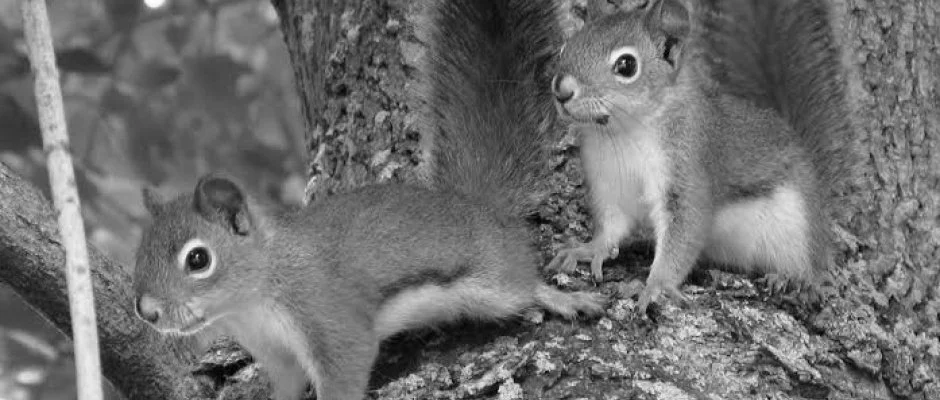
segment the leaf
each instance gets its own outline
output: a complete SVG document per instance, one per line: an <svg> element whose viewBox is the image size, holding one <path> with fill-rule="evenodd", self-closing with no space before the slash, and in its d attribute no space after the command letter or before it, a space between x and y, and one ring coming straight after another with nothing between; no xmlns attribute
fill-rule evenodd
<svg viewBox="0 0 940 400"><path fill-rule="evenodd" d="M0 51L0 83L25 76L29 72L30 68L29 62L26 56L12 50L8 52Z"/></svg>
<svg viewBox="0 0 940 400"><path fill-rule="evenodd" d="M111 67L103 62L97 55L88 49L80 48L73 48L60 51L56 54L57 64L60 69L65 71L89 74L102 74L110 71Z"/></svg>
<svg viewBox="0 0 940 400"><path fill-rule="evenodd" d="M132 111L136 105L133 98L123 93L115 86L110 86L102 95L100 102L100 107L105 110L118 114L124 114Z"/></svg>
<svg viewBox="0 0 940 400"><path fill-rule="evenodd" d="M189 38L191 27L193 25L182 21L170 23L165 27L164 35L169 45L178 53L179 53Z"/></svg>
<svg viewBox="0 0 940 400"><path fill-rule="evenodd" d="M0 53L11 52L15 50L14 39L14 35L0 19Z"/></svg>
<svg viewBox="0 0 940 400"><path fill-rule="evenodd" d="M173 132L173 122L171 118L167 118L163 115L156 115L151 107L142 106L133 108L125 117L128 137L128 151L130 158L139 174L149 182L158 184L163 181L169 176L167 168L163 168L167 161L173 162L175 159L174 154L188 149L174 147L171 140L172 135L167 132Z"/></svg>
<svg viewBox="0 0 940 400"><path fill-rule="evenodd" d="M237 95L235 89L238 78L244 74L252 71L252 67L234 60L231 56L224 54L217 54L215 55L202 56L191 59L188 65L188 72L192 74L192 80L201 86L205 90L207 95L224 98L233 98Z"/></svg>
<svg viewBox="0 0 940 400"><path fill-rule="evenodd" d="M173 83L178 79L181 73L180 69L175 66L167 64L157 60L152 60L143 63L136 73L135 82L142 87L148 89L157 89Z"/></svg>
<svg viewBox="0 0 940 400"><path fill-rule="evenodd" d="M8 95L0 95L0 121L2 121L3 129L0 129L0 149L8 151L20 152L30 147L41 147L41 137L36 116L23 109L13 97Z"/></svg>
<svg viewBox="0 0 940 400"><path fill-rule="evenodd" d="M125 32L131 30L136 24L142 10L143 1L139 0L104 0L104 4L111 19L112 26L119 32Z"/></svg>
<svg viewBox="0 0 940 400"><path fill-rule="evenodd" d="M251 67L235 60L227 54L215 54L217 55L200 56L188 60L186 67L187 83L191 85L195 96L202 102L207 109L219 116L225 116L240 119L245 117L244 104L242 100L238 95L237 88L238 79L243 75L252 71Z"/></svg>
<svg viewBox="0 0 940 400"><path fill-rule="evenodd" d="M272 7L267 3L264 7L254 6L239 9L233 8L226 12L220 13L219 18L219 22L224 33L220 39L224 44L224 48L230 48L230 46L234 46L243 51L252 49L256 47L274 32L278 32L270 28L274 27L273 21L266 20L263 14L266 7Z"/></svg>

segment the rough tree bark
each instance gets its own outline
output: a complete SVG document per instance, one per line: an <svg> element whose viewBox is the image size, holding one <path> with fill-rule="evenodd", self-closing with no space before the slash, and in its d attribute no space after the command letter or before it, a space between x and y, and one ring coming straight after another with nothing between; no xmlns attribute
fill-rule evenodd
<svg viewBox="0 0 940 400"><path fill-rule="evenodd" d="M307 195L314 197L376 181L383 181L395 176L410 179L414 177L410 168L419 164L417 135L409 130L408 109L411 104L407 95L408 65L402 59L421 51L414 43L398 41L400 36L407 37L403 9L420 7L419 2L402 1L398 4L369 0L294 1L290 0L272 0L280 18L285 42L289 50L305 119L309 158L310 178Z"/></svg>
<svg viewBox="0 0 940 400"><path fill-rule="evenodd" d="M940 64L940 5L936 2L886 2L878 0L838 0L843 37L856 72L852 85L861 111L858 120L867 157L860 189L846 200L842 239L848 265L841 270L841 296L818 310L800 310L767 296L747 278L720 272L693 276L686 290L695 300L689 309L665 308L655 324L637 317L631 299L614 300L605 319L574 324L526 321L494 327L444 330L402 348L407 339L387 345L373 383L375 397L388 398L539 398L826 398L841 399L940 398L940 343L938 337L940 234L940 153L940 87L936 73ZM410 31L420 5L403 1L364 0L352 1L272 0L280 15L305 111L313 193L320 195L384 179L412 179L421 159L417 151L419 134L410 128L408 111L420 105L407 91L421 48ZM0 167L0 277L66 331L68 324L61 251L49 209L35 191ZM187 363L170 353L171 345L154 337L131 316L127 273L95 254L93 258L106 374L134 398L173 398ZM565 160L571 149L561 144L557 166L558 195L546 206L540 221L547 251L564 237L586 233L576 159ZM599 289L616 294L631 277L643 277L650 253L639 248L609 267L611 280ZM229 378L258 383L257 366L243 362L225 370ZM227 390L225 398L259 398L258 391ZM584 285L578 275L562 283ZM230 351L229 358L245 357Z"/></svg>
<svg viewBox="0 0 940 400"><path fill-rule="evenodd" d="M843 34L854 61L859 65L860 81L855 89L859 104L859 126L864 136L865 149L870 157L866 167L866 178L858 195L853 197L847 207L853 213L847 228L858 236L852 248L858 265L885 298L877 303L890 315L919 319L919 326L930 329L933 335L939 334L937 322L940 315L940 163L940 2L893 2L846 0L849 13Z"/></svg>

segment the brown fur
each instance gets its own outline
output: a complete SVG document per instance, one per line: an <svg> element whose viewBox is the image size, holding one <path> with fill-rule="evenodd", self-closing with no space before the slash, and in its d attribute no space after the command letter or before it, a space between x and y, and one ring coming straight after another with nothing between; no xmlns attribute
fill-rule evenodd
<svg viewBox="0 0 940 400"><path fill-rule="evenodd" d="M432 12L424 26L419 26L418 37L430 47L422 69L421 89L428 105L418 114L425 133L423 146L430 153L432 186L480 197L511 215L524 215L533 213L537 204L548 194L548 149L551 143L556 114L553 109L549 65L555 58L562 39L554 4L550 1L452 1Z"/></svg>
<svg viewBox="0 0 940 400"><path fill-rule="evenodd" d="M648 7L607 16L584 28L567 42L556 83L562 112L575 120L583 136L582 152L597 228L593 242L560 252L549 268L571 269L579 261L591 261L595 277L601 279L601 264L637 224L648 218L656 232L656 253L640 306L644 307L661 296L682 297L678 289L701 254L746 271L754 270L802 283L813 284L830 263L829 187L844 182L853 149L834 145L853 138L848 120L837 48L831 39L825 11L812 0L793 0L782 6L772 2L744 0L715 0L705 9L689 9L679 0L655 0ZM613 74L610 59L627 51L640 59L640 72L633 81ZM761 42L735 42L758 28L774 33L770 36L752 36ZM795 64L781 62L781 54L797 60ZM722 15L724 26L713 22ZM767 78L752 78L766 72Z"/></svg>
<svg viewBox="0 0 940 400"><path fill-rule="evenodd" d="M401 185L376 185L328 198L307 208L273 212L250 202L241 210L250 227L245 235L237 234L221 206L197 207L200 189L213 176L202 179L195 194L184 195L165 205L150 204L155 221L142 240L135 273L137 296L148 298L161 315L154 325L167 333L190 334L179 329L207 320L213 330L231 335L254 355L271 375L277 399L296 398L310 377L322 399L361 399L379 341L400 331L465 318L496 319L514 316L527 308L542 306L572 319L579 312L600 313L600 295L561 292L541 282L537 267L537 254L524 227L493 215L488 206L461 195ZM192 279L179 267L177 252L190 238L198 238L212 249L218 263L214 273L206 279ZM406 308L387 307L415 290L434 290L437 296L410 298Z"/></svg>
<svg viewBox="0 0 940 400"><path fill-rule="evenodd" d="M538 255L521 215L531 211L532 201L540 196L536 181L550 107L536 107L538 96L549 93L538 73L549 59L541 55L561 29L552 18L552 1L496 0L464 2L441 2L431 8L430 59L424 70L433 113L424 122L434 134L434 189L400 185L377 185L326 198L302 209L278 210L259 204L228 178L211 175L202 178L193 192L164 204L151 194L144 195L154 222L144 235L137 257L135 281L140 316L167 334L209 336L219 333L230 334L259 361L272 380L275 400L298 399L309 380L314 382L318 398L328 400L362 399L380 340L402 331L465 318L488 320L511 317L538 306L567 318L603 312L604 296L598 293L566 293L545 284L539 276ZM203 270L186 267L187 251L203 246L216 262ZM518 61L516 51L533 56Z"/></svg>

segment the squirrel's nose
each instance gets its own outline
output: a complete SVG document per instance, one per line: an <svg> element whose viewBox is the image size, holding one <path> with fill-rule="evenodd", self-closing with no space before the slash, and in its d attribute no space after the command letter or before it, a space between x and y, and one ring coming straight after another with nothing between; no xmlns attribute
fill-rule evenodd
<svg viewBox="0 0 940 400"><path fill-rule="evenodd" d="M159 320L160 316L160 306L159 301L148 295L140 295L135 302L135 309L138 317L147 322L153 324Z"/></svg>
<svg viewBox="0 0 940 400"><path fill-rule="evenodd" d="M576 79L569 75L554 75L552 83L552 91L557 101L561 103L565 103L576 96L578 87Z"/></svg>

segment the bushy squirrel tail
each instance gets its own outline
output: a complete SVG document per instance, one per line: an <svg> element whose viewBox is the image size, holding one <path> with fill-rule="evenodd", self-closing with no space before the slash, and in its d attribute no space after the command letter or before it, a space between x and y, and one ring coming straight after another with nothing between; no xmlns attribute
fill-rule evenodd
<svg viewBox="0 0 940 400"><path fill-rule="evenodd" d="M550 64L555 58L563 37L554 0L439 0L428 6L417 37L429 48L419 70L424 107L420 123L430 155L430 178L432 186L441 190L452 190L481 199L512 215L531 214L540 200L547 195L548 153L556 118L550 84L551 77Z"/></svg>
<svg viewBox="0 0 940 400"><path fill-rule="evenodd" d="M711 0L705 28L706 54L713 61L712 66L722 90L754 101L760 106L776 109L797 132L803 144L810 152L821 187L833 189L833 195L850 181L857 162L856 135L853 125L841 49L836 41L828 2L816 0Z"/></svg>

